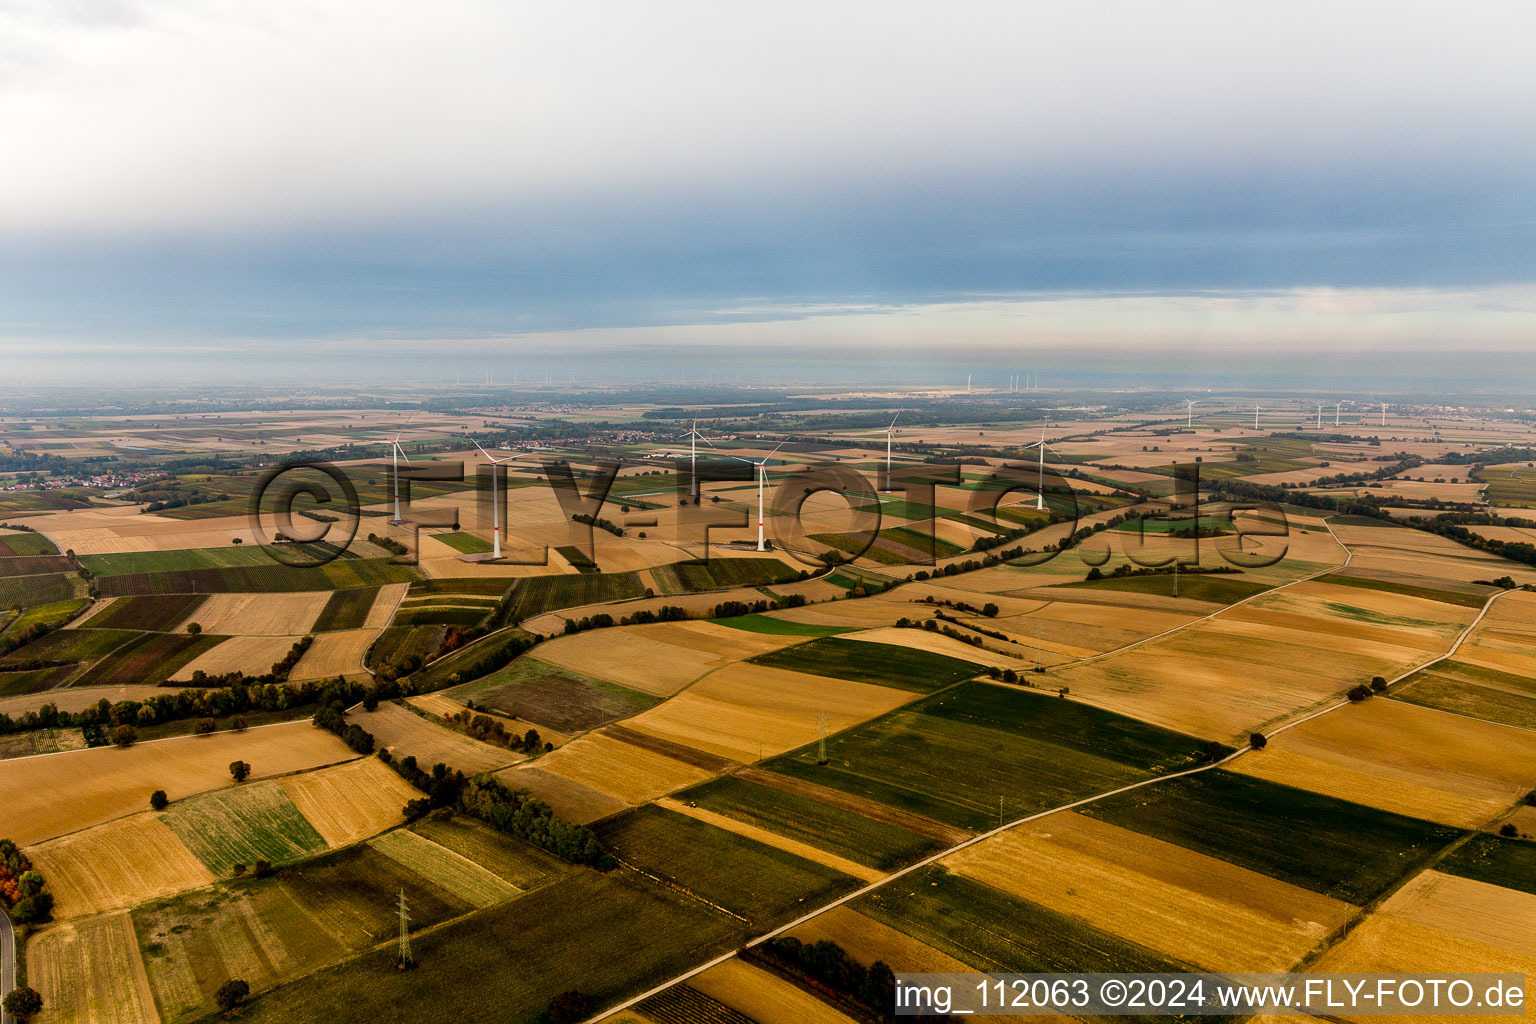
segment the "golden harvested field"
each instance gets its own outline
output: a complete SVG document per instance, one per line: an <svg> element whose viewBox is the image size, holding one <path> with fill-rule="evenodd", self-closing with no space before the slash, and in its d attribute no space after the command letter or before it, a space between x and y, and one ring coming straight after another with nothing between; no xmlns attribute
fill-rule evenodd
<svg viewBox="0 0 1536 1024"><path fill-rule="evenodd" d="M888 711L919 695L873 685L837 680L740 662L715 672L680 694L626 722L626 726L648 734L745 763L798 747L817 738L819 715L825 715L829 734Z"/></svg>
<svg viewBox="0 0 1536 1024"><path fill-rule="evenodd" d="M186 664L170 678L170 682L185 682L191 680L195 672L201 671L209 675L217 675L237 671L252 675L259 675L271 671L271 666L286 657L299 636L257 636L232 636Z"/></svg>
<svg viewBox="0 0 1536 1024"><path fill-rule="evenodd" d="M1347 904L1190 850L1067 811L1025 824L957 853L944 862L949 869L1165 954L1213 971L1265 972L1285 970L1355 912Z"/></svg>
<svg viewBox="0 0 1536 1024"><path fill-rule="evenodd" d="M688 985L762 1024L852 1024L852 1019L794 984L736 958L732 958L690 979Z"/></svg>
<svg viewBox="0 0 1536 1024"><path fill-rule="evenodd" d="M402 809L407 802L423 795L391 769L374 757L366 757L341 765L285 777L279 781L291 800L331 847L346 845L403 823Z"/></svg>
<svg viewBox="0 0 1536 1024"><path fill-rule="evenodd" d="M1467 828L1477 828L1536 786L1536 734L1392 700L1375 698L1319 717L1276 736L1266 750L1238 759L1231 767L1236 771L1400 813Z"/></svg>
<svg viewBox="0 0 1536 1024"><path fill-rule="evenodd" d="M145 811L35 846L27 851L38 870L44 874L57 900L53 915L60 920L128 907L145 900L213 883L214 877L155 812Z"/></svg>
<svg viewBox="0 0 1536 1024"><path fill-rule="evenodd" d="M846 635L846 639L879 643L938 654L987 666L1020 669L1025 665L1020 659L966 644L937 632L891 626ZM996 643L992 638L985 638L988 643Z"/></svg>
<svg viewBox="0 0 1536 1024"><path fill-rule="evenodd" d="M552 774L531 766L523 766L498 773L498 779L512 789L525 789L551 806L560 817L575 824L586 824L624 809L629 805L625 801L559 775Z"/></svg>
<svg viewBox="0 0 1536 1024"><path fill-rule="evenodd" d="M244 635L292 636L307 634L332 594L328 592L252 594L225 593L210 595L177 629L184 632L189 621L199 623L207 635Z"/></svg>
<svg viewBox="0 0 1536 1024"><path fill-rule="evenodd" d="M35 1020L36 1024L158 1024L159 1020L131 921L126 911L47 927L26 942L27 981L42 995L45 1009Z"/></svg>
<svg viewBox="0 0 1536 1024"><path fill-rule="evenodd" d="M374 601L363 624L363 628L379 630L388 626L399 604L409 589L409 583L398 583L379 586Z"/></svg>
<svg viewBox="0 0 1536 1024"><path fill-rule="evenodd" d="M1283 622L1293 622L1301 628L1313 628L1305 619L1329 619L1329 631L1336 634L1369 638L1380 638L1407 645L1414 643L1406 634L1435 641L1425 649L1442 650L1479 614L1477 609L1414 596L1318 581L1308 581L1274 592L1261 595L1233 613L1275 612L1298 619L1277 619Z"/></svg>
<svg viewBox="0 0 1536 1024"><path fill-rule="evenodd" d="M338 676L354 676L367 674L362 664L363 658L379 631L371 628L355 629L322 633L315 636L311 645L298 662L290 674L290 680L329 679Z"/></svg>
<svg viewBox="0 0 1536 1024"><path fill-rule="evenodd" d="M15 718L30 710L36 710L45 704L53 704L61 711L77 712L94 705L104 698L112 704L122 700L142 700L166 692L162 687L148 685L126 685L122 686L86 686L58 689L0 699L0 713Z"/></svg>
<svg viewBox="0 0 1536 1024"><path fill-rule="evenodd" d="M1536 570L1490 554L1463 546L1447 538L1404 527L1336 525L1334 530L1355 555L1350 565L1357 569L1392 571L1466 582L1509 575L1518 583L1536 582Z"/></svg>
<svg viewBox="0 0 1536 1024"><path fill-rule="evenodd" d="M844 905L833 909L795 927L788 934L807 944L825 940L836 942L855 959L866 965L882 960L897 973L963 973L973 971L972 967L902 932Z"/></svg>
<svg viewBox="0 0 1536 1024"><path fill-rule="evenodd" d="M623 627L559 637L540 645L534 653L536 659L658 696L670 696L709 671L726 664L787 646L801 638L760 634L704 622L684 622Z"/></svg>
<svg viewBox="0 0 1536 1024"><path fill-rule="evenodd" d="M1406 884L1309 968L1316 973L1361 972L1377 974L1524 973L1529 981L1536 971L1536 895L1427 870ZM1425 1017L1376 1015L1347 1018L1368 1021L1417 1022Z"/></svg>
<svg viewBox="0 0 1536 1024"><path fill-rule="evenodd" d="M8 837L25 846L108 821L146 807L149 794L163 788L171 800L233 785L227 766L234 760L246 760L252 767L252 778L262 778L339 762L357 756L336 737L306 721L138 744L130 748L101 747L31 758L0 761L0 804L5 805Z"/></svg>
<svg viewBox="0 0 1536 1024"><path fill-rule="evenodd" d="M627 804L638 804L711 777L711 772L664 755L599 733L589 733L573 740L556 751L543 755L537 763L541 771L565 778L608 795Z"/></svg>
<svg viewBox="0 0 1536 1024"><path fill-rule="evenodd" d="M524 755L475 740L394 703L381 703L375 712L355 711L347 718L374 735L377 747L387 747L396 758L414 756L421 767L428 769L440 761L467 774L502 768L524 759Z"/></svg>
<svg viewBox="0 0 1536 1024"><path fill-rule="evenodd" d="M871 882L883 877L885 873L758 826L671 798L662 798L657 801L658 805L805 859L819 863L864 881Z"/></svg>

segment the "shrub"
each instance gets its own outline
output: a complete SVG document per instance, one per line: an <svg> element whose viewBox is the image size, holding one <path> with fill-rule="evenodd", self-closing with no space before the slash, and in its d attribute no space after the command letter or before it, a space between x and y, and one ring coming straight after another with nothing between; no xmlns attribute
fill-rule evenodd
<svg viewBox="0 0 1536 1024"><path fill-rule="evenodd" d="M1373 677L1370 683L1370 689L1377 693L1385 692L1388 687L1387 680L1383 677L1379 675Z"/></svg>
<svg viewBox="0 0 1536 1024"><path fill-rule="evenodd" d="M994 617L998 615L999 611L999 606L992 602L987 602L982 607L982 615L988 617Z"/></svg>
<svg viewBox="0 0 1536 1024"><path fill-rule="evenodd" d="M251 772L251 766L242 760L237 760L229 763L229 770L231 775L235 782L242 783L248 778Z"/></svg>
<svg viewBox="0 0 1536 1024"><path fill-rule="evenodd" d="M217 728L217 722L212 718L204 718L199 720L195 728L196 735L205 735L213 733Z"/></svg>
<svg viewBox="0 0 1536 1024"><path fill-rule="evenodd" d="M124 724L114 727L110 734L111 743L122 748L131 747L136 740L136 731L132 725Z"/></svg>
<svg viewBox="0 0 1536 1024"><path fill-rule="evenodd" d="M202 631L202 626L196 622L188 623L187 632L191 635L199 635Z"/></svg>
<svg viewBox="0 0 1536 1024"><path fill-rule="evenodd" d="M1507 823L1500 828L1500 835L1509 838L1516 838L1518 835L1518 829L1513 823Z"/></svg>
<svg viewBox="0 0 1536 1024"><path fill-rule="evenodd" d="M245 1001L249 994L249 985L246 981L239 979L231 979L220 986L215 995L215 1003L221 1011L228 1013Z"/></svg>
<svg viewBox="0 0 1536 1024"><path fill-rule="evenodd" d="M1261 733L1255 732L1250 735L1249 741L1251 749L1256 750L1263 750L1267 745L1267 738Z"/></svg>
<svg viewBox="0 0 1536 1024"><path fill-rule="evenodd" d="M168 804L168 797L164 790L155 790L150 797L150 804L153 809L157 811L164 810Z"/></svg>

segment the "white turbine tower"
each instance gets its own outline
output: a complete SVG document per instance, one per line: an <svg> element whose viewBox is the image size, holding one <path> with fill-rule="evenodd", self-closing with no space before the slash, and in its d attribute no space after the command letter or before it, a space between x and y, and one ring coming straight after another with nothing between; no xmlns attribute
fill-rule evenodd
<svg viewBox="0 0 1536 1024"><path fill-rule="evenodd" d="M745 462L755 467L758 480L759 504L757 523L758 537L756 550L762 552L766 550L765 543L765 508L766 466L771 457L788 441L783 441L765 457L761 461L755 461L738 456L729 456L735 460Z"/></svg>
<svg viewBox="0 0 1536 1024"><path fill-rule="evenodd" d="M1340 418L1342 406L1342 402L1338 402L1336 405L1336 410L1335 423L1336 429L1340 424Z"/></svg>
<svg viewBox="0 0 1536 1024"><path fill-rule="evenodd" d="M1044 457L1047 450L1056 451L1053 447L1048 445L1045 440L1046 424L1042 422L1041 437L1039 441L1026 446L1024 450L1034 447L1039 449L1037 488L1037 503L1036 508L1039 512L1045 510L1043 486Z"/></svg>
<svg viewBox="0 0 1536 1024"><path fill-rule="evenodd" d="M500 459L493 458L474 438L469 438L486 458L492 467L491 487L493 499L493 547L492 560L500 560L502 556L501 550L499 500L499 487L494 467L500 464L514 459L517 455L510 455Z"/></svg>
<svg viewBox="0 0 1536 1024"><path fill-rule="evenodd" d="M1192 411L1198 400L1191 400L1187 399L1185 400L1187 407L1187 428L1192 429Z"/></svg>
<svg viewBox="0 0 1536 1024"><path fill-rule="evenodd" d="M1388 404L1383 402L1381 405L1381 426L1385 428L1385 419L1387 411L1389 407Z"/></svg>
<svg viewBox="0 0 1536 1024"><path fill-rule="evenodd" d="M702 440L710 447L714 447L710 440L702 435L697 430L696 420L694 420L688 433L690 440L690 459L691 493L696 502L699 497L699 487L696 469L697 453L697 441Z"/></svg>
<svg viewBox="0 0 1536 1024"><path fill-rule="evenodd" d="M1317 412L1316 429L1321 430L1321 424L1322 414L1324 406L1320 403L1317 408Z"/></svg>
<svg viewBox="0 0 1536 1024"><path fill-rule="evenodd" d="M395 526L402 523L400 501L399 459L404 458L409 465L410 461L399 443L399 441L409 423L416 414L414 410L401 425L400 429L391 441L393 500L394 516L392 522Z"/></svg>
<svg viewBox="0 0 1536 1024"><path fill-rule="evenodd" d="M1255 410L1254 429L1257 433L1260 428L1259 424L1260 412L1260 406L1256 403Z"/></svg>
<svg viewBox="0 0 1536 1024"><path fill-rule="evenodd" d="M892 477L892 453L893 431L894 425L899 415L899 410L884 433L887 441L887 459L884 491L890 492Z"/></svg>

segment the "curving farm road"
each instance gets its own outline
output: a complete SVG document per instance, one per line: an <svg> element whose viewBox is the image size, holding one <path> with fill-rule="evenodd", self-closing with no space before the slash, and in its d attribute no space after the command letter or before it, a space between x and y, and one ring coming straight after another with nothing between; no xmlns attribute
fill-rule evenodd
<svg viewBox="0 0 1536 1024"><path fill-rule="evenodd" d="M0 999L15 987L14 935L10 920L4 912L0 912ZM0 1008L0 1024L13 1024L11 1017Z"/></svg>

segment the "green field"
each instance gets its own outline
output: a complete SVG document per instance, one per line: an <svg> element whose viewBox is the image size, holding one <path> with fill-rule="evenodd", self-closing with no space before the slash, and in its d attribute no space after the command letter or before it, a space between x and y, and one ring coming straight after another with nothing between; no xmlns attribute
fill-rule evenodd
<svg viewBox="0 0 1536 1024"><path fill-rule="evenodd" d="M41 637L0 659L0 667L34 661L75 663L100 658L129 641L147 635L124 630L57 630Z"/></svg>
<svg viewBox="0 0 1536 1024"><path fill-rule="evenodd" d="M244 878L142 905L132 910L132 919L149 981L165 1024L187 1024L214 1012L214 993L229 976L245 978L255 990L296 977L389 939L396 931L395 901L402 890L407 894L413 929L428 928L464 914L473 908L428 878L362 844L289 867L267 879Z"/></svg>
<svg viewBox="0 0 1536 1024"><path fill-rule="evenodd" d="M1480 608L1495 591L1491 588L1472 584L1457 584L1446 581L1445 587L1437 586L1433 587L1351 573L1335 573L1319 578L1318 582L1383 592L1393 593L1465 607Z"/></svg>
<svg viewBox="0 0 1536 1024"><path fill-rule="evenodd" d="M1010 819L1195 764L1204 742L1064 699L972 681L827 739L828 764L819 766L815 744L769 762L768 769L854 794L961 827L980 830L997 825L1000 809Z"/></svg>
<svg viewBox="0 0 1536 1024"><path fill-rule="evenodd" d="M66 622L89 603L88 599L80 598L30 606L24 610L0 632L0 635L18 633L34 624L55 625Z"/></svg>
<svg viewBox="0 0 1536 1024"><path fill-rule="evenodd" d="M1485 500L1492 506L1529 508L1536 507L1536 470L1522 463L1483 467L1478 478L1487 484L1484 493Z"/></svg>
<svg viewBox="0 0 1536 1024"><path fill-rule="evenodd" d="M725 587L758 586L771 585L789 582L799 578L800 572L773 558L711 557L707 562L685 561L655 567L652 572L660 593L670 595Z"/></svg>
<svg viewBox="0 0 1536 1024"><path fill-rule="evenodd" d="M1178 596L1185 599L1227 605L1269 590L1270 586L1247 580L1236 574L1192 574L1180 572L1177 578ZM1100 580L1085 580L1061 585L1066 587L1173 596L1174 576L1171 572L1145 575L1117 577L1107 575Z"/></svg>
<svg viewBox="0 0 1536 1024"><path fill-rule="evenodd" d="M275 780L243 784L174 803L160 817L215 876L229 876L234 863L253 866L258 857L280 865L325 851L326 843Z"/></svg>
<svg viewBox="0 0 1536 1024"><path fill-rule="evenodd" d="M7 532L0 534L0 557L17 557L51 555L60 555L59 549L46 537L36 532Z"/></svg>
<svg viewBox="0 0 1536 1024"><path fill-rule="evenodd" d="M1536 840L1508 838L1489 834L1480 834L1473 837L1451 854L1436 865L1437 870L1529 893L1536 894Z"/></svg>
<svg viewBox="0 0 1536 1024"><path fill-rule="evenodd" d="M490 609L483 608L430 605L407 608L402 606L393 621L396 625L413 626L448 625L467 628L479 625L489 614Z"/></svg>
<svg viewBox="0 0 1536 1024"><path fill-rule="evenodd" d="M856 631L854 627L838 627L796 622L761 614L751 614L741 616L712 620L719 624L746 631L764 634L815 637L829 637Z"/></svg>
<svg viewBox="0 0 1536 1024"><path fill-rule="evenodd" d="M460 701L472 700L503 713L564 732L581 731L636 714L659 703L659 698L549 664L524 654L506 667L478 680L462 684L448 691L449 696Z"/></svg>
<svg viewBox="0 0 1536 1024"><path fill-rule="evenodd" d="M468 817L458 815L451 818L429 817L409 826L410 830L479 865L515 887L526 891L540 887L571 870L570 865L528 843L509 838Z"/></svg>
<svg viewBox="0 0 1536 1024"><path fill-rule="evenodd" d="M82 681L91 685L162 685L181 668L225 639L221 636L153 633L144 633L118 648L87 672Z"/></svg>
<svg viewBox="0 0 1536 1024"><path fill-rule="evenodd" d="M679 794L680 799L692 801L705 809L749 823L865 865L889 871L937 851L940 844L926 836L821 803L816 800L727 775Z"/></svg>
<svg viewBox="0 0 1536 1024"><path fill-rule="evenodd" d="M888 686L913 692L928 693L981 674L985 668L976 663L916 649L872 642L825 637L750 658L751 662L772 667Z"/></svg>
<svg viewBox="0 0 1536 1024"><path fill-rule="evenodd" d="M438 649L446 632L446 627L439 625L424 625L419 627L393 626L384 629L372 646L368 659L370 664L377 666L400 663L413 655L424 660Z"/></svg>
<svg viewBox="0 0 1536 1024"><path fill-rule="evenodd" d="M1455 660L1438 662L1416 673L1392 689L1391 696L1397 700L1520 728L1536 730L1536 681L1526 676Z"/></svg>
<svg viewBox="0 0 1536 1024"><path fill-rule="evenodd" d="M510 903L483 911L411 939L418 970L397 973L388 949L326 969L257 999L240 1017L245 1024L332 1024L399 1019L401 1008L409 1006L411 1024L495 1024L531 1020L559 993L576 988L599 1006L639 993L736 946L747 934L741 923L680 893L669 891L627 871L603 875L583 869Z"/></svg>
<svg viewBox="0 0 1536 1024"><path fill-rule="evenodd" d="M434 538L463 554L487 553L492 551L494 546L492 542L475 534L458 531L457 532L433 534Z"/></svg>
<svg viewBox="0 0 1536 1024"><path fill-rule="evenodd" d="M85 592L85 583L76 574L56 572L36 575L0 577L0 611L37 605L61 602L81 597Z"/></svg>
<svg viewBox="0 0 1536 1024"><path fill-rule="evenodd" d="M648 805L605 821L596 828L605 848L621 861L746 918L755 929L768 928L797 916L805 906L823 902L858 887L856 880L837 871L676 812Z"/></svg>
<svg viewBox="0 0 1536 1024"><path fill-rule="evenodd" d="M601 573L561 574L523 578L514 583L506 621L511 624L554 610L600 602L608 602L643 596L645 590L636 573L605 574Z"/></svg>
<svg viewBox="0 0 1536 1024"><path fill-rule="evenodd" d="M145 631L168 631L183 621L206 600L207 595L197 594L174 595L120 598L80 624L80 628L112 628Z"/></svg>
<svg viewBox="0 0 1536 1024"><path fill-rule="evenodd" d="M360 628L364 623L378 593L378 588L354 588L337 591L331 595L312 627L313 632L333 631Z"/></svg>
<svg viewBox="0 0 1536 1024"><path fill-rule="evenodd" d="M1097 801L1078 810L1083 813L1357 905L1368 902L1462 834L1460 830L1217 769Z"/></svg>
<svg viewBox="0 0 1536 1024"><path fill-rule="evenodd" d="M852 907L928 944L979 971L998 973L1173 972L1190 969L1150 950L934 865L854 901Z"/></svg>
<svg viewBox="0 0 1536 1024"><path fill-rule="evenodd" d="M230 567L141 572L100 578L98 582L102 596L230 592L243 593L316 591L374 586L418 580L422 574L416 567L379 559L338 559L317 568L297 568L274 563L269 558L262 564Z"/></svg>
<svg viewBox="0 0 1536 1024"><path fill-rule="evenodd" d="M418 692L439 689L446 685L472 681L476 676L463 677L478 662L513 644L523 644L531 639L530 634L515 628L500 630L476 643L448 654L436 660L410 677ZM455 681L449 677L458 672L462 677Z"/></svg>
<svg viewBox="0 0 1536 1024"><path fill-rule="evenodd" d="M262 547L253 544L218 548L160 550L88 555L81 556L79 561L97 577L106 577L139 573L162 572L230 567L271 565L275 563Z"/></svg>
<svg viewBox="0 0 1536 1024"><path fill-rule="evenodd" d="M71 675L78 670L78 665L69 665L22 671L0 671L0 696L18 696L52 689L62 684Z"/></svg>

